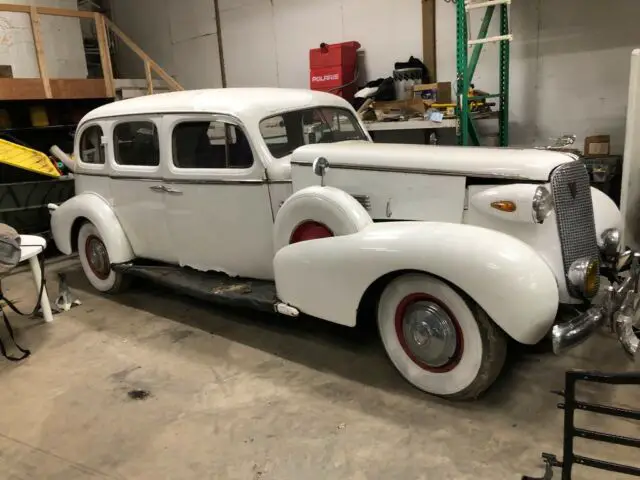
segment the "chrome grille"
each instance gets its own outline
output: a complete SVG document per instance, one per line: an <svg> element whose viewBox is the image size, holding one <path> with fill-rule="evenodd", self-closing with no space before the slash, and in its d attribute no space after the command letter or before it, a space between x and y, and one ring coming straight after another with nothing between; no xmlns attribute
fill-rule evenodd
<svg viewBox="0 0 640 480"><path fill-rule="evenodd" d="M586 168L580 161L562 164L554 170L551 177L551 187L554 200L565 274L567 274L572 263L579 258L599 258L597 243L594 217L589 178ZM571 292L574 297L581 297L577 292Z"/></svg>

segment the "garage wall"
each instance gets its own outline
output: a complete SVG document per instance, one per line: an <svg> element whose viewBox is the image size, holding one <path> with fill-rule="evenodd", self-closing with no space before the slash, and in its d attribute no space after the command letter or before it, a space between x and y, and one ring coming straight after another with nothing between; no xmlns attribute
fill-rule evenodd
<svg viewBox="0 0 640 480"><path fill-rule="evenodd" d="M408 59L410 55L422 57L421 0L220 0L221 21L227 78L230 86L258 86L307 87L309 80L308 51L323 42L332 43L355 40L362 44L364 56L361 65L363 78L372 79L390 75L396 61Z"/></svg>
<svg viewBox="0 0 640 480"><path fill-rule="evenodd" d="M87 78L87 68L79 19L67 18L40 15L41 27L47 65L48 75L52 78ZM11 65L14 78L39 78L39 73L29 15L21 13L5 12L0 12L0 65ZM21 5L35 5L77 10L77 0L9 0L1 3L7 3Z"/></svg>
<svg viewBox="0 0 640 480"><path fill-rule="evenodd" d="M640 16L640 3L636 0L513 0L511 22L515 40L512 45L511 80L511 138L513 145L547 144L550 138L575 132L581 147L585 135L611 133L613 151L622 152L630 51L640 45L640 28L635 24ZM261 86L306 87L308 83L308 50L322 42L360 41L364 48L364 76L369 79L389 75L396 60L422 54L421 0L219 0L228 86ZM113 0L116 22L157 61L188 88L221 85L212 0ZM455 5L444 0L436 0L437 67L439 80L455 80ZM497 45L487 45L474 82L479 89L497 91ZM122 52L119 63L125 75L143 77L141 65ZM496 123L484 122L481 129L488 133L497 131ZM474 32L480 27L480 16L473 15L471 21Z"/></svg>
<svg viewBox="0 0 640 480"><path fill-rule="evenodd" d="M640 46L640 30L637 26L637 20L640 16L640 3L635 0L616 0L605 2L598 0L513 0L511 18L512 29L515 37L511 52L511 141L515 144L547 144L550 137L576 133L581 149L585 136L602 133L612 135L612 150L620 154L623 148L630 56L632 49ZM439 0L436 13L437 31L437 56L438 74L441 79L455 79L455 5ZM478 88L497 92L497 45L487 45L474 80ZM473 15L471 19L475 38L481 22L481 15ZM494 131L490 123L484 125L483 130ZM492 25L496 34L497 22Z"/></svg>
<svg viewBox="0 0 640 480"><path fill-rule="evenodd" d="M213 0L112 0L111 4L113 19L117 25L165 70L187 89L222 87ZM144 78L143 63L127 48L121 45L117 54L117 62L119 78Z"/></svg>
<svg viewBox="0 0 640 480"><path fill-rule="evenodd" d="M259 86L308 87L308 51L322 42L330 43L357 40L363 45L364 57L362 64L363 79L390 75L395 61L422 55L421 0L219 0L227 81L229 86ZM221 85L213 0L111 0L114 20L142 49L187 88L214 87ZM142 66L132 53L123 48L118 53L119 77L144 77Z"/></svg>

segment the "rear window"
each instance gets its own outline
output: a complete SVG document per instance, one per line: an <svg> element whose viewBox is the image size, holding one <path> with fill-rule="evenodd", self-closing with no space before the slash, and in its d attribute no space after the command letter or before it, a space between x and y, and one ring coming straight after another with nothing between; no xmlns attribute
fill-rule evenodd
<svg viewBox="0 0 640 480"><path fill-rule="evenodd" d="M114 130L114 143L115 159L118 164L132 166L155 166L159 165L160 156L159 153L159 141L157 129L153 122L145 121L134 121L130 122L124 122L117 125Z"/></svg>
<svg viewBox="0 0 640 480"><path fill-rule="evenodd" d="M102 128L98 125L94 125L85 129L80 140L80 158L83 163L90 164L105 164L105 159L104 148L102 144L102 139L103 133Z"/></svg>

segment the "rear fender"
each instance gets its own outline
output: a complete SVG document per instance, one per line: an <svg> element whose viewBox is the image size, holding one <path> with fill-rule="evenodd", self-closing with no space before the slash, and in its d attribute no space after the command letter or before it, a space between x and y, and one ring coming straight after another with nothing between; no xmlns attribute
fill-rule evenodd
<svg viewBox="0 0 640 480"><path fill-rule="evenodd" d="M526 344L536 344L550 329L556 316L559 299L555 276L542 258L529 246L515 238L499 232L468 225L428 222L395 222L372 225L351 235L302 242L284 247L276 255L274 261L275 278L279 299L305 313L348 326L354 326L360 301L367 290L375 281L391 273L408 270L425 272L444 279L460 289L480 305L500 328L517 341Z"/></svg>
<svg viewBox="0 0 640 480"><path fill-rule="evenodd" d="M73 235L75 222L84 219L95 225L106 246L111 263L120 263L132 260L135 256L126 235L111 206L101 197L93 193L82 193L66 201L60 206L51 212L51 228L53 237L57 247L60 251L68 255L73 252Z"/></svg>
<svg viewBox="0 0 640 480"><path fill-rule="evenodd" d="M319 222L328 228L335 236L351 234L360 231L373 223L371 218L361 204L350 195L339 189L332 187L311 186L296 192L287 199L278 212L275 220L274 231L274 241L275 251L289 244L293 232L299 224L309 220Z"/></svg>

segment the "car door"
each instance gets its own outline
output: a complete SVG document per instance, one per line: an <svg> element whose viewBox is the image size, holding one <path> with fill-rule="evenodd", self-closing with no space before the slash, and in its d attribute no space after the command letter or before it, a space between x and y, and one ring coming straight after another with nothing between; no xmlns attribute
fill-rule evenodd
<svg viewBox="0 0 640 480"><path fill-rule="evenodd" d="M265 279L273 279L273 221L268 186L264 167L245 130L238 120L224 115L192 114L165 117L162 139L164 150L171 153L164 172L165 197L169 230L180 264L202 270L220 271L235 276Z"/></svg>
<svg viewBox="0 0 640 480"><path fill-rule="evenodd" d="M110 159L111 165L111 190L115 212L124 229L136 256L171 263L178 262L168 230L162 176L161 160L162 154L159 143L159 129L162 120L162 116L134 116L116 120L111 125Z"/></svg>

